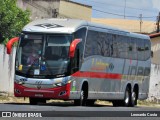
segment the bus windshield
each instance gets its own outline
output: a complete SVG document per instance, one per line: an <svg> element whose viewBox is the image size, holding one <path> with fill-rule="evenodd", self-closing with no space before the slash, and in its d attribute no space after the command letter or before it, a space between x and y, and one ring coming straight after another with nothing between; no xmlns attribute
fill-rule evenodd
<svg viewBox="0 0 160 120"><path fill-rule="evenodd" d="M40 76L44 78L56 76L64 76L67 74L67 70L69 63L69 49L72 38L72 36L71 35L57 34L44 35L36 34L24 34L23 36L22 34L20 41L19 46L17 50L16 59L16 74L19 75L23 75L29 77L40 77Z"/></svg>

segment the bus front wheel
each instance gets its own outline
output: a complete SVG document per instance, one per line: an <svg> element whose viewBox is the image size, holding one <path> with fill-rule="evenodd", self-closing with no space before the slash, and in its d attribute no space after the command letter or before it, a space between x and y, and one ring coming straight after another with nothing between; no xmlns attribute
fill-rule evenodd
<svg viewBox="0 0 160 120"><path fill-rule="evenodd" d="M88 93L88 88L86 91L85 86L83 86L80 93L80 99L76 100L74 100L74 105L81 106L86 106L86 104Z"/></svg>

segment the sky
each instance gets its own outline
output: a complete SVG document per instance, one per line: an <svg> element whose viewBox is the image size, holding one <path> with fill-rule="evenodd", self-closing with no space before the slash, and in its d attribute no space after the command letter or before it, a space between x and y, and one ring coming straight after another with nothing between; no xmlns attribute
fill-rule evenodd
<svg viewBox="0 0 160 120"><path fill-rule="evenodd" d="M140 19L140 14L142 14L142 20L155 21L156 21L158 14L160 11L160 0L70 0L72 1L88 5L92 6L92 17L95 18L120 18L125 19Z"/></svg>

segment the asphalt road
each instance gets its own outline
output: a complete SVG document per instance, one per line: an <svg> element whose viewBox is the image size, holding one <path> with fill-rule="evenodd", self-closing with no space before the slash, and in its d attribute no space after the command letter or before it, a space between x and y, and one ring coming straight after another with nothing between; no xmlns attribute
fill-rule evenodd
<svg viewBox="0 0 160 120"><path fill-rule="evenodd" d="M4 111L10 112L11 110L12 117L17 117L19 112L20 113L22 114L20 116L24 115L23 118L24 118L25 114L27 117L30 113L30 115L33 113L37 113L37 116L42 116L42 118L38 118L36 119L44 120L52 119L53 115L55 120L56 119L61 120L65 119L71 120L77 118L75 119L92 120L96 119L101 120L113 120L111 119L120 120L124 120L128 119L133 120L160 120L160 108L156 107L144 107L140 106L132 107L114 107L110 105L97 105L89 107L74 106L72 103L68 104L63 103L59 104L55 104L51 103L35 105L30 105L27 103L0 103L0 106L1 116ZM9 118L2 118L7 120ZM18 119L16 118L11 118L16 120ZM44 117L48 117L49 118L44 118ZM29 116L32 117L34 116ZM153 116L154 114L154 118Z"/></svg>
<svg viewBox="0 0 160 120"><path fill-rule="evenodd" d="M2 111L3 112L11 112L11 114L12 118L15 119L18 117L18 118L31 117L37 116L38 117L43 117L40 119L54 119L50 117L53 117L59 119L57 120L66 119L71 120L75 118L76 116L78 119L89 120L97 119L100 120L113 120L111 119L120 120L125 120L127 119L132 120L136 119L137 120L160 120L160 108L156 107L144 107L140 106L132 107L114 107L111 105L97 105L84 107L78 106L74 106L73 103L51 103L34 105L30 105L27 103L0 103L0 116L2 116ZM6 114L4 113L3 113L4 116ZM2 119L6 119L8 118L4 118ZM17 117L15 118L12 117ZM47 117L49 118L44 118Z"/></svg>

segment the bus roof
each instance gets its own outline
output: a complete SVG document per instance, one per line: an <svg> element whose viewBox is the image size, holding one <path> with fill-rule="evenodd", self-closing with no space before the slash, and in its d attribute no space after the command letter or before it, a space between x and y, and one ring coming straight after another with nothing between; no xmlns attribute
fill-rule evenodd
<svg viewBox="0 0 160 120"><path fill-rule="evenodd" d="M114 34L123 34L128 36L141 38L145 39L149 39L149 36L144 35L135 33L131 33L127 31L118 29L110 26L99 24L91 22L85 21L86 20L72 19L61 19L55 18L51 18L49 19L44 19L36 20L26 25L23 29L23 31L30 32L36 32L40 33L38 32L47 33L63 33L70 34L74 32L78 29L84 26L94 27L99 28L105 29Z"/></svg>
<svg viewBox="0 0 160 120"><path fill-rule="evenodd" d="M58 19L53 18L49 19L44 19L36 20L30 23L23 28L23 31L34 32L52 33L72 33L76 31L79 27L83 26L87 26L87 21L75 19Z"/></svg>

